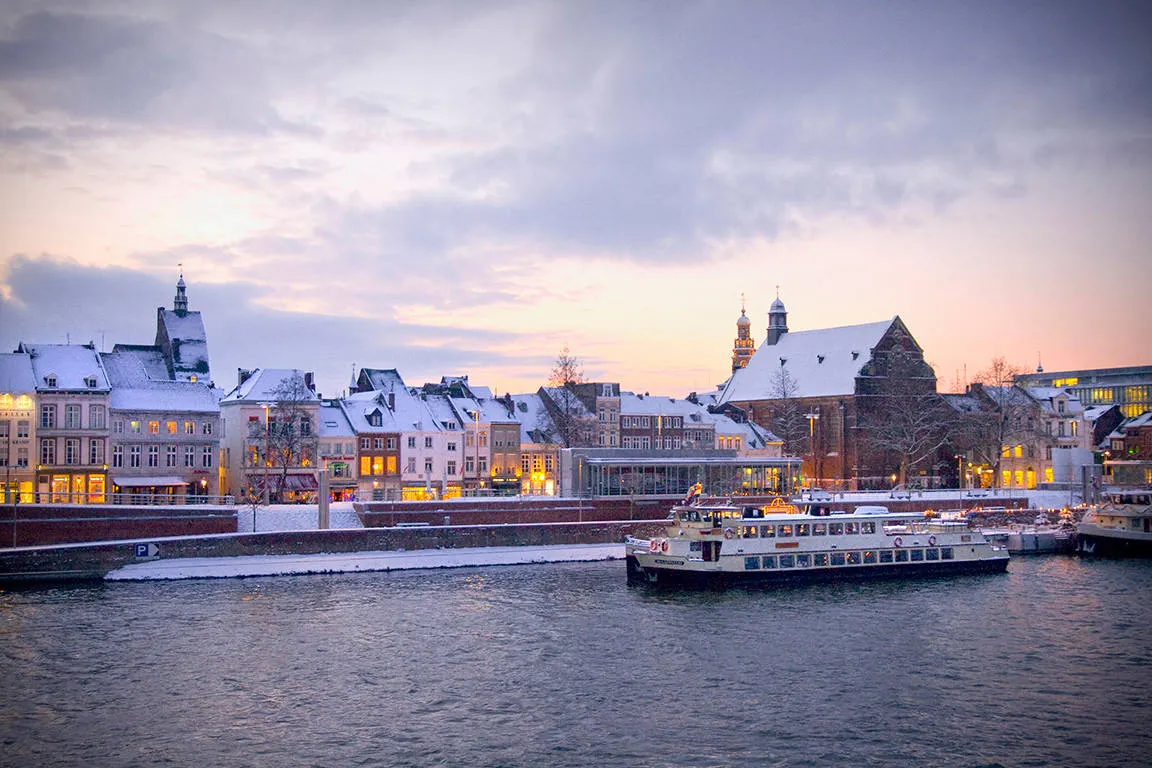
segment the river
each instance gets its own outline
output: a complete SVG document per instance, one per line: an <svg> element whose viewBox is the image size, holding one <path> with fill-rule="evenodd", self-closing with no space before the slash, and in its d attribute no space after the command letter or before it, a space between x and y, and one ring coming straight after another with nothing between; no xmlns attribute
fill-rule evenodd
<svg viewBox="0 0 1152 768"><path fill-rule="evenodd" d="M1095 561L1054 556L1013 559L1008 574L923 581L828 584L771 591L669 592L626 586L622 561L260 579L92 584L13 589L0 592L0 763L6 766L748 766L937 765L960 766L1147 766L1152 752L1148 727L1152 710L1152 561Z"/></svg>

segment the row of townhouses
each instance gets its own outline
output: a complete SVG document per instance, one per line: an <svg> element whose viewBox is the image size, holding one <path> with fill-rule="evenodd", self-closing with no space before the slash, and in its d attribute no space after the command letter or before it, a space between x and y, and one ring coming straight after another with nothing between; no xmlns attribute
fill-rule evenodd
<svg viewBox="0 0 1152 768"><path fill-rule="evenodd" d="M241 369L230 391L215 385L209 364L206 334L200 313L189 310L184 277L180 276L172 309L158 308L155 342L151 345L117 344L110 353L97 350L94 344L22 344L12 353L0 354L0 458L5 502L105 503L204 502L225 496L254 503L312 500L325 488L332 498L391 500L445 498L474 494L560 494L560 451L577 446L635 451L690 450L779 457L781 443L767 430L702 402L622 392L616 383L574 384L501 397L461 376L409 387L396 369L361 368L344 397L326 400L317 393L312 373L297 369Z"/></svg>

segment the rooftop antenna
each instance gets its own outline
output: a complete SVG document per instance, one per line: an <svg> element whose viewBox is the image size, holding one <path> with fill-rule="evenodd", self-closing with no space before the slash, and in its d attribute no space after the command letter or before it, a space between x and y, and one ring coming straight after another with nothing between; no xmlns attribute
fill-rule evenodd
<svg viewBox="0 0 1152 768"><path fill-rule="evenodd" d="M745 312L745 296L744 292L741 292L741 311L743 315Z"/></svg>
<svg viewBox="0 0 1152 768"><path fill-rule="evenodd" d="M1036 373L1043 373L1043 368L1041 358L1041 354L1038 349L1037 356L1037 364Z"/></svg>

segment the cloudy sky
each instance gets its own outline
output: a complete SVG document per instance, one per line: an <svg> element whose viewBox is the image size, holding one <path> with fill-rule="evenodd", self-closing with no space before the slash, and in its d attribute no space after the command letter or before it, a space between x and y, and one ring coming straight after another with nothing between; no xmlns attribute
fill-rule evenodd
<svg viewBox="0 0 1152 768"><path fill-rule="evenodd" d="M0 345L73 341L151 343L159 305L170 305L182 263L192 308L204 311L216 381L231 387L238 365L315 369L325 395L339 394L354 366L397 367L411 385L459 373L502 391L535 391L565 344L583 361L587 377L675 397L725 380L742 293L759 343L778 285L793 331L902 317L926 351L944 390L997 357L1050 370L1152 363L1152 252L1152 5L1141 2L413 2L8 2L0 10Z"/></svg>

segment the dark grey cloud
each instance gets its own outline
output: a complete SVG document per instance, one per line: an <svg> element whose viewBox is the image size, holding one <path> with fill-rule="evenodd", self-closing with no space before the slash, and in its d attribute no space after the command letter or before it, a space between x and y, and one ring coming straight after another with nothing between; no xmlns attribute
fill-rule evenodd
<svg viewBox="0 0 1152 768"><path fill-rule="evenodd" d="M236 367L298 367L316 371L325 395L334 395L347 384L352 364L380 367L397 367L416 383L450 373L494 365L515 369L539 370L541 379L546 378L549 362L544 355L509 355L495 350L520 337L516 333L426 326L390 320L341 317L340 295L330 297L334 315L272 311L259 304L277 289L244 282L202 284L187 274L189 307L203 312L214 379L225 390L234 384ZM15 349L20 341L46 343L94 343L110 350L115 343L153 343L157 306L171 306L175 292L175 275L166 278L135 269L85 267L68 260L44 255L37 258L17 256L8 263L6 281L16 301L0 298L0 349Z"/></svg>

